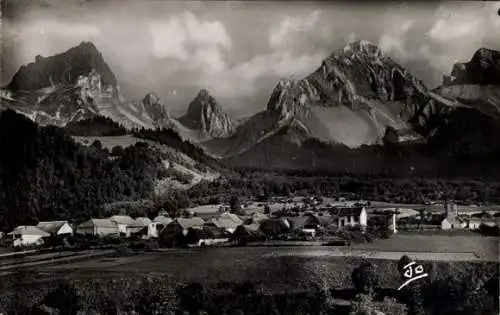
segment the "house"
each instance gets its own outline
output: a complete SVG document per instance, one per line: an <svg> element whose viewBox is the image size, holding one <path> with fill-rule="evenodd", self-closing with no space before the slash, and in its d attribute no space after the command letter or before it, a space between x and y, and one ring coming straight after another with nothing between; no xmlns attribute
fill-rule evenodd
<svg viewBox="0 0 500 315"><path fill-rule="evenodd" d="M238 226L244 223L243 222L236 214L226 213L228 212L220 214L217 218L213 218L204 224L206 225L210 225L214 226L218 228L221 228L230 233L233 233Z"/></svg>
<svg viewBox="0 0 500 315"><path fill-rule="evenodd" d="M54 236L65 235L72 235L73 233L73 227L66 221L42 221L38 223L37 227L42 230Z"/></svg>
<svg viewBox="0 0 500 315"><path fill-rule="evenodd" d="M290 223L290 227L292 231L298 232L305 235L314 237L319 226L319 222L314 215L303 215L305 216L291 217L286 217L286 220Z"/></svg>
<svg viewBox="0 0 500 315"><path fill-rule="evenodd" d="M163 215L160 215L155 218L154 218L152 222L148 224L148 233L147 231L148 238L156 238L160 235L159 234L168 224L172 222L172 219Z"/></svg>
<svg viewBox="0 0 500 315"><path fill-rule="evenodd" d="M385 229L393 233L397 233L397 211L388 209L386 210L376 210L370 214L369 218L368 223L371 227L375 227L381 229ZM408 222L408 219L404 218L402 221Z"/></svg>
<svg viewBox="0 0 500 315"><path fill-rule="evenodd" d="M441 228L442 230L446 230L461 229L466 227L467 225L467 223L460 218L458 217L445 217L441 222Z"/></svg>
<svg viewBox="0 0 500 315"><path fill-rule="evenodd" d="M138 217L134 219L133 223L127 226L126 231L126 237L129 237L142 231L143 231L145 235L148 233L148 227L151 222L152 222L149 218L145 217Z"/></svg>
<svg viewBox="0 0 500 315"><path fill-rule="evenodd" d="M110 220L116 224L119 230L119 233L127 235L127 227L134 224L134 218L133 220L130 216L122 215L115 215L109 218L109 220Z"/></svg>
<svg viewBox="0 0 500 315"><path fill-rule="evenodd" d="M356 207L340 207L334 208L330 210L330 214L336 221L338 227L343 227L348 226L352 227L356 226L367 227L367 213L365 207L361 206Z"/></svg>
<svg viewBox="0 0 500 315"><path fill-rule="evenodd" d="M265 240L265 234L260 230L260 226L257 222L252 224L238 226L232 235L231 239L237 242L238 244L243 245L247 244L248 242L255 241Z"/></svg>
<svg viewBox="0 0 500 315"><path fill-rule="evenodd" d="M103 236L112 235L116 235L120 233L117 224L109 219L91 219L85 222L84 222L77 226L77 234L92 235Z"/></svg>
<svg viewBox="0 0 500 315"><path fill-rule="evenodd" d="M291 229L290 222L284 218L269 218L271 219L264 220L260 222L260 230L267 236L271 236L273 237L282 235L288 233Z"/></svg>
<svg viewBox="0 0 500 315"><path fill-rule="evenodd" d="M445 201L445 217L441 222L441 229L444 230L461 229L466 227L467 223L462 219L458 216L458 207L454 204L450 203L447 201Z"/></svg>
<svg viewBox="0 0 500 315"><path fill-rule="evenodd" d="M483 224L490 227L493 227L498 225L498 222L494 220L488 219L474 218L470 218L472 219L467 220L467 228L471 230L476 230L480 228L481 224Z"/></svg>
<svg viewBox="0 0 500 315"><path fill-rule="evenodd" d="M169 246L171 247L186 243L185 242L185 238L190 228L202 229L205 222L200 218L194 217L192 218L177 218L167 225L159 234L160 242L165 246Z"/></svg>
<svg viewBox="0 0 500 315"><path fill-rule="evenodd" d="M36 226L18 226L11 232L7 235L12 236L13 242L13 247L29 246L34 245L42 245L44 241L43 240L44 237L49 237L50 234L42 230Z"/></svg>
<svg viewBox="0 0 500 315"><path fill-rule="evenodd" d="M218 228L214 226L203 226L202 228L198 228L194 227L189 228L185 238L185 243L188 245L202 247L214 245L228 242L230 237L230 233L225 231L223 228Z"/></svg>

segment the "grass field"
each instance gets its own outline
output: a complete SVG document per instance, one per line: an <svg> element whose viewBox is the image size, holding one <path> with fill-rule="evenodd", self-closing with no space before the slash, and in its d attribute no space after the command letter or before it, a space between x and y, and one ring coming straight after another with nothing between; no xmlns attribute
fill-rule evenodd
<svg viewBox="0 0 500 315"><path fill-rule="evenodd" d="M390 239L382 239L376 240L372 243L354 245L353 248L358 249L382 251L404 251L427 252L450 253L475 253L481 257L488 259L494 260L498 259L499 243L499 239L494 237L485 237L478 235L429 235L414 233L403 233L401 234L396 234Z"/></svg>

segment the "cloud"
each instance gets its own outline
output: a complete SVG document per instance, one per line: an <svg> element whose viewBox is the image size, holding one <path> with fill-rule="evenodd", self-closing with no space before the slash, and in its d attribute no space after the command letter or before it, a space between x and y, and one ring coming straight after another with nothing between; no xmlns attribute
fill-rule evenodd
<svg viewBox="0 0 500 315"><path fill-rule="evenodd" d="M320 10L316 10L307 15L301 16L291 17L287 17L283 20L276 26L271 28L270 32L269 41L270 46L274 48L280 48L285 47L291 43L296 36L303 36L307 32L311 31L320 18L321 12Z"/></svg>
<svg viewBox="0 0 500 315"><path fill-rule="evenodd" d="M404 23L398 28L396 28L390 33L383 35L380 39L378 46L381 50L388 53L392 53L396 52L401 55L405 57L409 54L405 47L405 45L407 38L406 34L410 29L414 22L413 20L409 20Z"/></svg>
<svg viewBox="0 0 500 315"><path fill-rule="evenodd" d="M237 64L220 75L215 78L208 76L199 76L199 83L207 87L222 97L228 97L236 95L243 96L249 96L255 93L258 93L261 86L260 81L269 81L269 88L272 89L280 77L292 77L300 78L308 74L320 65L322 59L326 57L325 53L321 51L315 52L299 53L294 49L297 45L301 45L304 42L299 42L303 37L307 37L308 33L314 31L316 25L319 20L320 11L314 11L310 13L293 17L286 17L276 25L270 26L268 34L269 44L271 52L256 55L247 62Z"/></svg>
<svg viewBox="0 0 500 315"><path fill-rule="evenodd" d="M482 24L482 20L481 16L465 14L455 14L452 12L442 10L439 14L443 16L438 19L434 26L429 30L428 35L433 39L439 41L452 41L457 40L476 34L481 31Z"/></svg>
<svg viewBox="0 0 500 315"><path fill-rule="evenodd" d="M10 41L10 44L16 47L17 58L24 60L33 60L36 55L41 55L47 56L62 52L58 49L60 49L68 44L75 45L82 41L91 41L100 35L100 28L94 25L76 22L71 24L63 23L56 20L38 20L20 27L13 27L7 23L2 26L4 34Z"/></svg>
<svg viewBox="0 0 500 315"><path fill-rule="evenodd" d="M223 50L229 51L232 47L232 41L228 33L223 24L219 21L214 21L204 20L196 16L191 12L187 11L182 14L172 17L166 22L152 21L149 26L153 41L152 53L158 58L162 59L167 58L173 58L182 61L186 61L188 70L195 70L199 68L212 73L222 71L226 66L223 55Z"/></svg>

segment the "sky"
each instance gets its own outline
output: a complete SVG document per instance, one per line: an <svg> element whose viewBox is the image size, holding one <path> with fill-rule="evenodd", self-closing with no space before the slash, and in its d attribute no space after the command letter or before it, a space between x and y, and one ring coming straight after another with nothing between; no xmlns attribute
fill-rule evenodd
<svg viewBox="0 0 500 315"><path fill-rule="evenodd" d="M123 96L128 99L139 99L149 92L153 92L163 99L174 115L181 115L200 89L205 88L214 96L225 111L235 117L249 116L265 108L270 94L280 78L301 78L314 71L325 57L355 40L371 41L432 88L440 84L443 74L449 74L454 63L468 61L479 47L485 47L500 50L500 1L414 2L396 2L364 1L352 3L337 1L187 1L183 2L152 0L2 0L1 51L1 86L8 83L20 66L34 61L36 55L49 56L62 52L84 41L93 41L116 76Z"/></svg>

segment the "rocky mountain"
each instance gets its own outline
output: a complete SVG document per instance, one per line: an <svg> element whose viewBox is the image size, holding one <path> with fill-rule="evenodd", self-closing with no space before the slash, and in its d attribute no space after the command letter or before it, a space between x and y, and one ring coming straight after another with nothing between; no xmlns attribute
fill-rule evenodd
<svg viewBox="0 0 500 315"><path fill-rule="evenodd" d="M482 48L477 50L469 62L455 64L449 77L445 75L443 85L429 93L431 99L423 110L434 113L428 117L435 122L432 126L433 139L437 146L448 148L453 153L476 155L500 149L500 141L497 137L500 133L500 52L488 49Z"/></svg>
<svg viewBox="0 0 500 315"><path fill-rule="evenodd" d="M286 124L275 133L267 137L249 149L232 156L224 157L223 163L233 166L247 166L279 168L308 168L370 172L379 171L386 171L392 174L439 174L443 175L488 176L500 175L500 169L497 162L500 158L500 89L499 52L482 48L478 50L469 62L457 63L453 68L450 76L445 76L442 86L427 92L420 84L410 85L415 90L405 95L409 100L399 108L403 114L396 116L405 121L408 129L419 134L421 141L408 141L412 132L404 132L388 124L384 131L383 145L363 146L354 149L339 145L334 145L308 140L311 134L297 133L297 126L302 131L311 130L295 123L302 117L296 113L298 107L293 98L280 102L270 102L272 109L279 109L276 115L293 117L293 128L289 128ZM402 99L392 93L381 92L365 98L387 104L383 100L387 94L387 100ZM285 139L289 139L291 135L299 134L303 141L302 146ZM351 98L343 92L336 95L343 98L348 106L352 106ZM398 74L391 80L395 84L388 88L398 90ZM365 95L374 91L365 89Z"/></svg>
<svg viewBox="0 0 500 315"><path fill-rule="evenodd" d="M200 91L189 105L186 114L178 119L181 124L190 129L198 131L198 136L203 139L209 138L224 138L229 136L233 133L235 125L232 119L222 109L213 96L211 96L207 90L203 89Z"/></svg>
<svg viewBox="0 0 500 315"><path fill-rule="evenodd" d="M316 71L301 80L287 79L280 80L270 96L266 110L256 115L242 124L229 140L224 140L225 145L212 141L204 143L206 147L221 156L230 156L244 152L267 137L275 134L283 127L293 123L293 128L300 127L301 139L316 138L324 142L344 144L350 147L355 147L365 144L373 144L380 143L387 126L391 126L406 138L418 137L413 131L411 120L420 108L421 104L427 97L427 90L421 82L405 69L399 65L372 43L365 41L360 41L351 44L327 57Z"/></svg>
<svg viewBox="0 0 500 315"><path fill-rule="evenodd" d="M50 57L37 56L34 62L20 68L8 85L0 90L0 110L10 108L30 118L39 124L64 126L70 123L98 116L107 117L129 129L136 128L154 129L159 128L172 128L185 139L196 142L213 138L223 138L232 134L236 124L222 109L213 97L205 90L201 90L189 105L186 115L178 120L170 116L168 109L161 99L153 93L148 93L140 100L127 100L121 95L117 79L94 44L88 41L61 53Z"/></svg>
<svg viewBox="0 0 500 315"><path fill-rule="evenodd" d="M62 53L49 57L37 56L34 62L20 68L6 87L1 90L0 97L4 108L11 108L29 117L40 124L49 124L63 126L70 122L88 118L99 115L113 119L128 128L142 127L149 128L168 125L168 115L164 104L153 94L146 95L144 99L138 102L127 101L121 96L117 79L94 44L89 42L82 43Z"/></svg>

